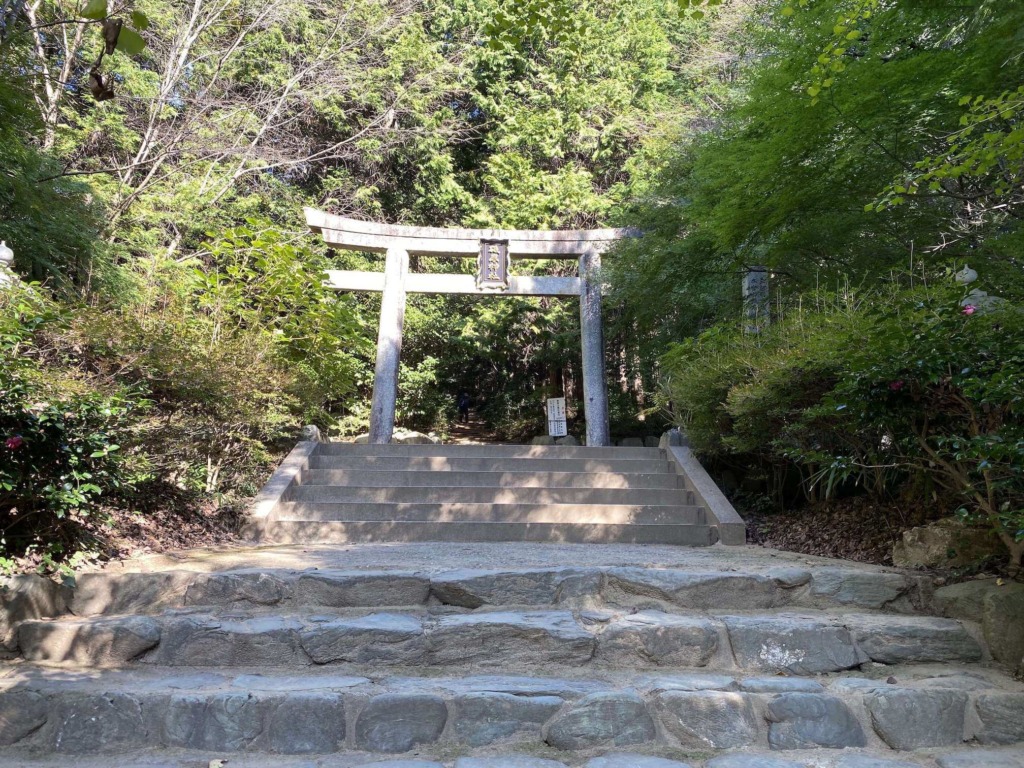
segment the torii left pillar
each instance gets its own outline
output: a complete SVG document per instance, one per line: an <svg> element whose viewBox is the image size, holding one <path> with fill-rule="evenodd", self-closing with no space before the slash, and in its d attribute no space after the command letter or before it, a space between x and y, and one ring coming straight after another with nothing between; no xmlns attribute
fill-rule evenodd
<svg viewBox="0 0 1024 768"><path fill-rule="evenodd" d="M378 337L368 442L372 444L387 444L391 442L395 423L397 391L406 300L406 276L408 272L409 256L407 250L392 247L387 249Z"/></svg>

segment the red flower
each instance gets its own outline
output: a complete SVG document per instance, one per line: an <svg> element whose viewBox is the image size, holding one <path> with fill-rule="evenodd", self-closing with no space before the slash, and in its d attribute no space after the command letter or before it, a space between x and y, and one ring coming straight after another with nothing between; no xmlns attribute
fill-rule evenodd
<svg viewBox="0 0 1024 768"><path fill-rule="evenodd" d="M969 304L964 306L961 313L967 316L973 315L977 310L977 306Z"/></svg>
<svg viewBox="0 0 1024 768"><path fill-rule="evenodd" d="M15 450L21 447L24 443L24 439L19 435L15 435L7 439L5 442L6 447L11 450Z"/></svg>
<svg viewBox="0 0 1024 768"><path fill-rule="evenodd" d="M889 389L894 392L901 390L905 386L905 382L902 380L895 380L889 383Z"/></svg>

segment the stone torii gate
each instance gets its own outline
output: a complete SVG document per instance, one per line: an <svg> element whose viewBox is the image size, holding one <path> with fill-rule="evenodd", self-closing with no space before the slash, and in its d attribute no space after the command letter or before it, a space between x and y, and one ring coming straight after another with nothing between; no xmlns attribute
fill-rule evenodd
<svg viewBox="0 0 1024 768"><path fill-rule="evenodd" d="M386 253L385 272L328 270L326 284L338 291L382 291L369 438L369 443L389 443L393 434L406 293L449 294L471 294L483 296L572 296L580 299L584 401L588 445L601 446L610 445L599 273L602 252L614 241L635 234L623 229L565 230L550 231L438 228L389 225L336 216L306 207L306 221L312 231L320 233L327 244L340 249ZM409 254L477 258L477 274L425 274L408 272ZM579 277L535 276L510 275L511 259L579 259Z"/></svg>

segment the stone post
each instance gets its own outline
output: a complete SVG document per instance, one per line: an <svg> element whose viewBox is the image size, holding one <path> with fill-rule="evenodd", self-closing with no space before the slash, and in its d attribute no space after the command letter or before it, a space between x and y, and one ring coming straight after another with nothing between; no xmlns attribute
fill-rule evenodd
<svg viewBox="0 0 1024 768"><path fill-rule="evenodd" d="M389 444L394 430L400 358L406 299L405 294L405 282L409 261L408 252L398 248L388 248L386 256L385 275L381 306L368 442L372 444Z"/></svg>
<svg viewBox="0 0 1024 768"><path fill-rule="evenodd" d="M743 304L747 333L758 333L770 323L770 303L768 273L767 268L762 266L749 267L742 280L742 288Z"/></svg>
<svg viewBox="0 0 1024 768"><path fill-rule="evenodd" d="M581 280L580 304L584 406L586 425L586 441L589 446L610 446L609 411L607 394L601 304L601 287L599 274L601 265L600 252L590 251L581 256L579 262L579 273Z"/></svg>

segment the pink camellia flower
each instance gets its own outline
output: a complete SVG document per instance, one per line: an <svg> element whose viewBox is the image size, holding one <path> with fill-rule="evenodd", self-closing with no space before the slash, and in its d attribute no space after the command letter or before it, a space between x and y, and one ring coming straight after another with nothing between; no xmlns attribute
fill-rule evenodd
<svg viewBox="0 0 1024 768"><path fill-rule="evenodd" d="M5 442L6 447L11 450L15 450L21 447L24 443L24 439L19 435L15 435L7 439Z"/></svg>
<svg viewBox="0 0 1024 768"><path fill-rule="evenodd" d="M962 314L969 316L974 314L977 310L977 306L969 304L964 306L962 310Z"/></svg>
<svg viewBox="0 0 1024 768"><path fill-rule="evenodd" d="M895 380L889 383L889 389L892 391L900 391L905 386L905 382L902 380Z"/></svg>

